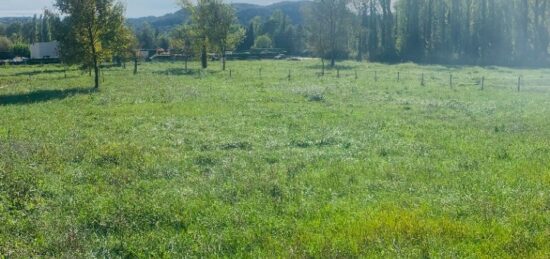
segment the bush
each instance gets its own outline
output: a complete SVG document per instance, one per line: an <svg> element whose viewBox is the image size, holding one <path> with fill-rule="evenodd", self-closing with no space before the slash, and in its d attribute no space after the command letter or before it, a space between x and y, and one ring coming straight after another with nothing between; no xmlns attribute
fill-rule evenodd
<svg viewBox="0 0 550 259"><path fill-rule="evenodd" d="M19 57L30 57L30 50L28 45L20 43L16 43L18 44L13 45L11 49L12 54Z"/></svg>
<svg viewBox="0 0 550 259"><path fill-rule="evenodd" d="M272 46L272 41L269 36L265 35L262 35L257 38L256 38L254 46L256 48L264 49L271 48Z"/></svg>
<svg viewBox="0 0 550 259"><path fill-rule="evenodd" d="M7 37L1 36L0 37L0 52L7 52L11 51L12 44L11 39L10 41Z"/></svg>

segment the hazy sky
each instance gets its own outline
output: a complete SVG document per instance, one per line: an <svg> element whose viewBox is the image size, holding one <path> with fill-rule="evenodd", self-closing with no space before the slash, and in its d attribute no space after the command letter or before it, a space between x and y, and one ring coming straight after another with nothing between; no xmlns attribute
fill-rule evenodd
<svg viewBox="0 0 550 259"><path fill-rule="evenodd" d="M156 16L163 15L178 10L177 0L119 0L126 4L127 8L127 17L137 17L153 15ZM51 8L55 0L0 0L0 17L23 16L31 16L34 14L40 14L44 8ZM232 0L226 2L241 3L252 3L264 5L280 1L274 0Z"/></svg>

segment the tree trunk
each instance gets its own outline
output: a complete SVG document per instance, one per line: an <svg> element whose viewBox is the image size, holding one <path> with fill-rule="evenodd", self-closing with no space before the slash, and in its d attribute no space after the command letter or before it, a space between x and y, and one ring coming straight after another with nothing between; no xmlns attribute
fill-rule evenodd
<svg viewBox="0 0 550 259"><path fill-rule="evenodd" d="M188 69L188 55L185 55L185 70L187 73Z"/></svg>
<svg viewBox="0 0 550 259"><path fill-rule="evenodd" d="M203 69L206 69L207 67L207 54L206 47L203 43L203 45L201 49L201 64Z"/></svg>
<svg viewBox="0 0 550 259"><path fill-rule="evenodd" d="M97 59L94 55L94 69L95 79L95 83L94 88L98 89L99 87L99 75L100 77L99 73L100 73L99 67L97 61Z"/></svg>
<svg viewBox="0 0 550 259"><path fill-rule="evenodd" d="M138 71L138 60L137 55L134 59L134 72L133 70L134 75L136 75Z"/></svg>
<svg viewBox="0 0 550 259"><path fill-rule="evenodd" d="M363 59L364 54L363 53L364 49L365 37L365 28L367 24L367 13L365 4L362 4L361 8L360 6L361 12L361 19L359 27L358 47L358 50L357 61L361 62Z"/></svg>
<svg viewBox="0 0 550 259"><path fill-rule="evenodd" d="M98 60L96 47L95 43L95 39L94 35L92 31L92 27L90 26L89 25L88 30L89 42L92 50L93 64L95 77L94 84L94 88L97 89L99 88L99 73Z"/></svg>
<svg viewBox="0 0 550 259"><path fill-rule="evenodd" d="M187 51L184 49L182 49L182 55L184 56L185 72L189 71L188 70L188 58Z"/></svg>
<svg viewBox="0 0 550 259"><path fill-rule="evenodd" d="M222 71L225 71L226 69L226 57L225 52L225 48L226 47L222 48Z"/></svg>
<svg viewBox="0 0 550 259"><path fill-rule="evenodd" d="M336 36L337 38L336 23L336 18L331 15L330 24L330 45L331 51L330 55L331 60L330 65L331 68L334 68L335 64L335 57L337 49Z"/></svg>
<svg viewBox="0 0 550 259"><path fill-rule="evenodd" d="M362 60L363 55L362 50L362 32L360 32L359 35L357 45L358 43L358 53L356 59L359 62L363 61Z"/></svg>

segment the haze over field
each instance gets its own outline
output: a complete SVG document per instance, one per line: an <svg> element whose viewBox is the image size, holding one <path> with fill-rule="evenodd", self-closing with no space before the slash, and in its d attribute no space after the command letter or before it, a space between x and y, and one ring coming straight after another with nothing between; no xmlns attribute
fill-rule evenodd
<svg viewBox="0 0 550 259"><path fill-rule="evenodd" d="M177 11L179 8L176 0L158 0L154 1L146 0L121 0L127 4L127 16L132 18L136 17L151 16L158 16ZM0 10L0 17L18 17L31 16L35 14L40 14L44 8L52 8L54 0L0 0L2 7ZM265 4L269 4L277 2L276 0L239 0L238 2L264 5Z"/></svg>

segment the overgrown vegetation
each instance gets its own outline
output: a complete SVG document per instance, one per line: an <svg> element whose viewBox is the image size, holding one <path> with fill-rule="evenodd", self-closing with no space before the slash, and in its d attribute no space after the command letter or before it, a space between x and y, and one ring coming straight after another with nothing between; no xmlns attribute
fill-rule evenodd
<svg viewBox="0 0 550 259"><path fill-rule="evenodd" d="M549 70L517 70L499 68L387 65L347 62L321 76L318 62L263 61L230 63L226 73L214 68L196 74L199 63L191 62L187 73L179 63L144 64L137 76L122 68L104 69L104 88L93 92L88 74L58 66L33 66L1 67L0 77L0 255L20 257L279 257L461 257L546 258L550 256L550 135ZM516 92L517 75L523 76L521 92ZM453 85L449 85L449 74L453 74Z"/></svg>
<svg viewBox="0 0 550 259"><path fill-rule="evenodd" d="M550 3L546 0L400 0L318 0L295 3L280 3L264 8L242 4L233 4L216 0L192 2L179 0L175 2L184 3L186 9L159 19L149 17L142 20L152 22L137 26L136 19L125 20L132 27L139 40L139 48L152 49L181 49L182 36L191 37L195 58L203 57L203 65L207 66L205 56L216 53L223 58L227 52L237 51L242 54L254 48L273 48L291 55L323 57L332 65L338 60L352 59L394 63L411 61L421 63L519 66L546 66L550 64ZM0 24L0 58L12 57L2 47L7 39L15 43L31 44L36 42L62 39L68 28L60 26L62 19L54 11L46 11L39 17L20 19L7 25ZM92 4L100 6L99 10L112 10L108 6L113 5L114 1L83 1L88 5ZM182 35L181 30L185 28L193 32Z"/></svg>

